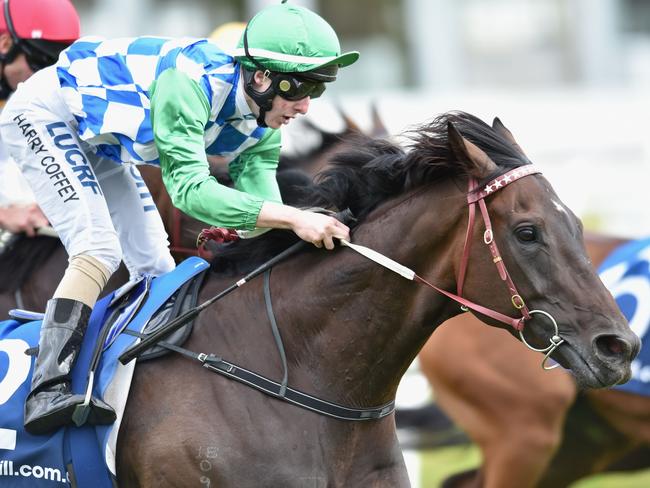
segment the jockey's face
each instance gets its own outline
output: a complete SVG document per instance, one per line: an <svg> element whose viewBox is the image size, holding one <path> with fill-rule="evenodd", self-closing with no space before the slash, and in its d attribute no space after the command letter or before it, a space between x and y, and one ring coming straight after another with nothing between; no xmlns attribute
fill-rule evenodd
<svg viewBox="0 0 650 488"><path fill-rule="evenodd" d="M310 105L310 96L306 97L299 100L293 101L286 100L278 95L276 95L273 100L272 109L266 113L265 120L267 126L276 129L287 124L299 114L303 115L307 113Z"/></svg>
<svg viewBox="0 0 650 488"><path fill-rule="evenodd" d="M2 73L11 89L15 90L18 84L26 80L34 74L27 61L25 56L21 51L11 63L4 64L2 68L3 72ZM6 55L10 50L13 44L13 42L10 35L6 33L0 35L0 54Z"/></svg>
<svg viewBox="0 0 650 488"><path fill-rule="evenodd" d="M310 105L310 97L306 97L301 99L292 101L285 99L276 94L272 103L272 108L265 114L265 121L268 127L275 129L287 124L298 115L307 113ZM263 92L269 88L271 84L271 80L263 76L262 71L257 71L254 76L255 89L261 92ZM257 109L256 114L259 115L259 109Z"/></svg>

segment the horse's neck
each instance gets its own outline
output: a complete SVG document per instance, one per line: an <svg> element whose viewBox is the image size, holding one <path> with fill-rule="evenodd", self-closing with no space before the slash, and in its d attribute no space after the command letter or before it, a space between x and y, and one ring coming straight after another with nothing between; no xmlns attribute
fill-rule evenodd
<svg viewBox="0 0 650 488"><path fill-rule="evenodd" d="M301 295L287 296L277 304L284 318L283 336L287 337L290 361L307 366L317 377L310 380L338 391L339 398L353 404L365 405L390 399L394 394L399 380L433 329L449 316L449 302L435 293L384 268L349 250L340 250L334 255L305 263L301 260L283 270L286 287ZM368 246L404 264L434 283L449 288L454 286L454 267L458 249L458 227L465 225L463 196L456 188L442 187L420 192L391 206L375 212L353 235L354 242Z"/></svg>

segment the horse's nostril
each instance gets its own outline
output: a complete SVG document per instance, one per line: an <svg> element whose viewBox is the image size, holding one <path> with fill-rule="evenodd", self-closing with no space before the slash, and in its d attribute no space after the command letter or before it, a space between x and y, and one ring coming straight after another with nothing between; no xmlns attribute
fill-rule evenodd
<svg viewBox="0 0 650 488"><path fill-rule="evenodd" d="M630 344L626 341L615 335L604 335L596 338L596 346L601 353L612 358L616 357L627 356L630 354L631 348Z"/></svg>

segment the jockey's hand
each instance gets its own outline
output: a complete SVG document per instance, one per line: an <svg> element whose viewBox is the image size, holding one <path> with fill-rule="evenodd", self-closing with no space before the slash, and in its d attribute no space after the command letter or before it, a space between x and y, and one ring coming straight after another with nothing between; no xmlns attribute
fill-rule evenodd
<svg viewBox="0 0 650 488"><path fill-rule="evenodd" d="M13 205L0 208L0 227L13 233L24 233L31 237L35 237L37 229L48 226L49 222L40 209L35 203L23 205Z"/></svg>
<svg viewBox="0 0 650 488"><path fill-rule="evenodd" d="M298 209L286 205L270 202L265 202L258 216L257 227L283 228L292 230L302 239L313 244L317 247L324 247L330 251L335 248L334 238L349 240L349 228L335 218L322 214Z"/></svg>
<svg viewBox="0 0 650 488"><path fill-rule="evenodd" d="M326 249L331 250L335 248L334 238L349 240L349 228L335 218L327 215L308 211L301 211L294 222L292 229L301 239L313 243L316 247L320 248L324 245Z"/></svg>

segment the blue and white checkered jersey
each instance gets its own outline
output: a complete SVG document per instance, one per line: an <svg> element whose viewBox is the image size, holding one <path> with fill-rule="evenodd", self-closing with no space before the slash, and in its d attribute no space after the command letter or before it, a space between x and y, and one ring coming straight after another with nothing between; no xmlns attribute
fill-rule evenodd
<svg viewBox="0 0 650 488"><path fill-rule="evenodd" d="M159 164L159 155L155 146L150 117L150 101L148 91L151 85L166 69L175 68L183 72L200 85L210 105L210 116L205 128L204 138L207 155L219 155L231 160L247 148L257 143L267 130L259 127L243 95L239 66L233 58L205 39L175 39L152 37L105 39L85 36L62 52L56 66L64 100L77 122L79 137L95 147L98 153L118 162Z"/></svg>

